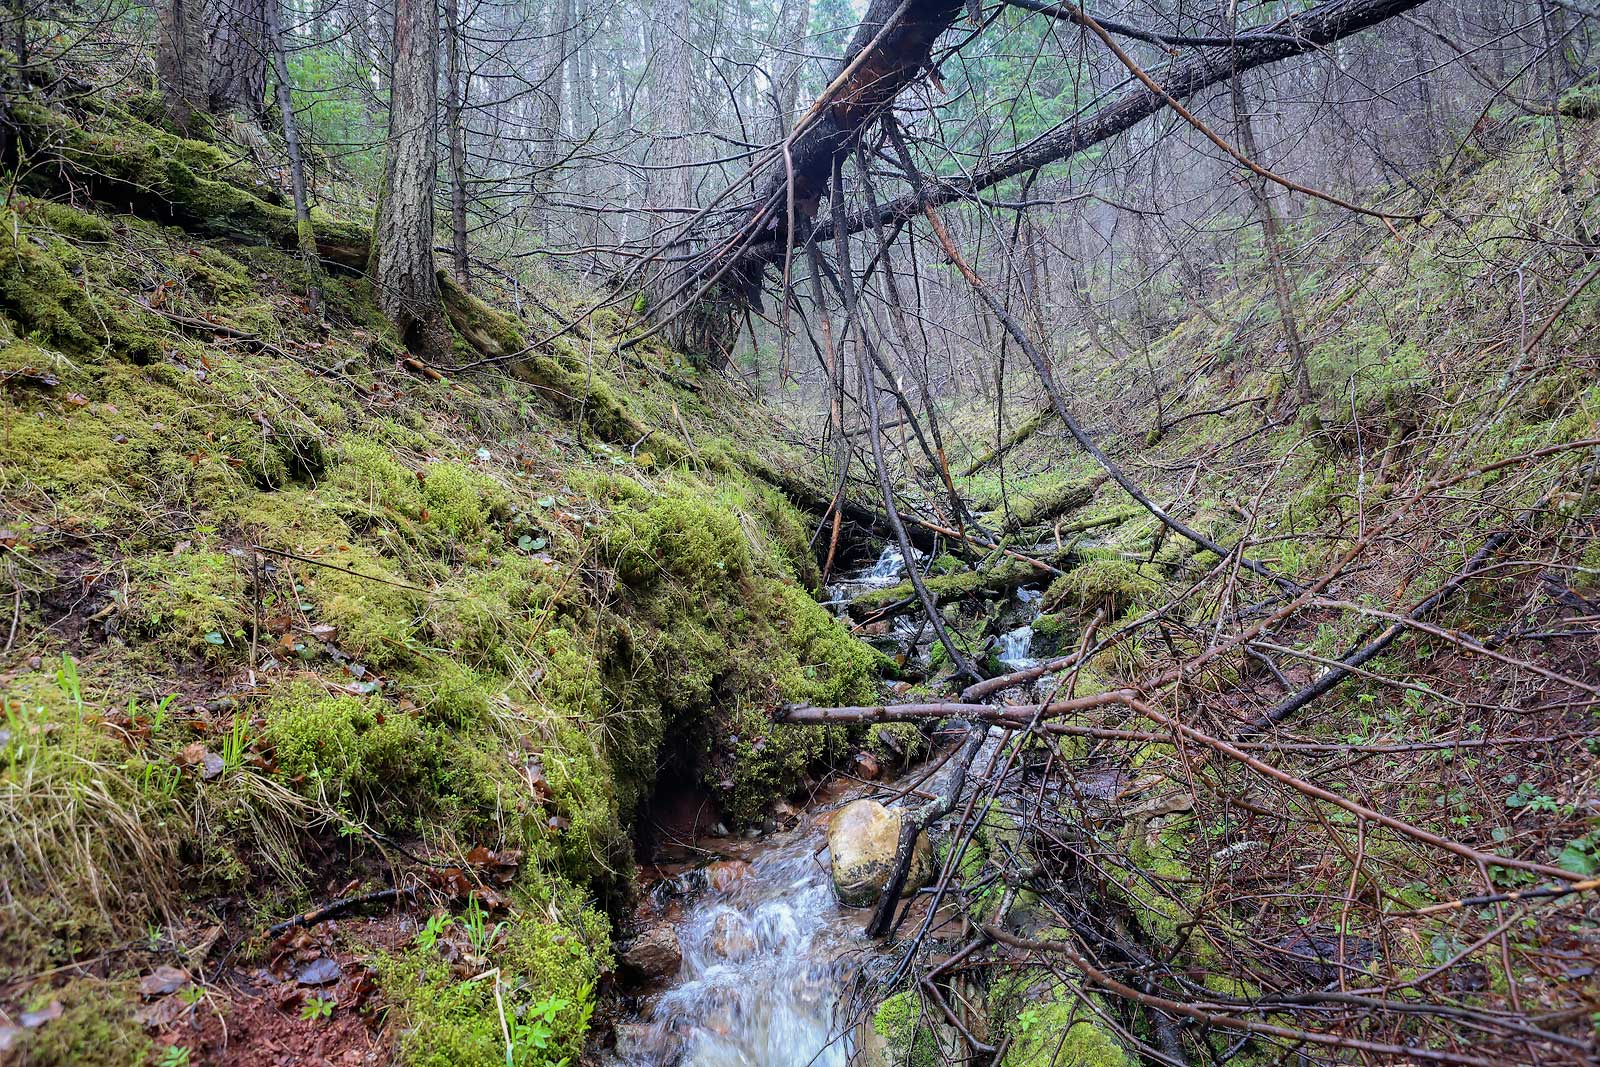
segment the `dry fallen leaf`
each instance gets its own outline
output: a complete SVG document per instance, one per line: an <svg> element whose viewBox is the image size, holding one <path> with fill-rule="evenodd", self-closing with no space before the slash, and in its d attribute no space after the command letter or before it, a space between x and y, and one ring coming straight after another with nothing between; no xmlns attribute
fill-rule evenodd
<svg viewBox="0 0 1600 1067"><path fill-rule="evenodd" d="M176 991L189 983L189 975L184 970L168 965L157 966L153 972L140 980L139 986L141 994L146 997L162 996Z"/></svg>
<svg viewBox="0 0 1600 1067"><path fill-rule="evenodd" d="M307 986L322 986L337 982L343 975L342 969L336 960L325 956L304 964L296 969L295 974L298 983Z"/></svg>

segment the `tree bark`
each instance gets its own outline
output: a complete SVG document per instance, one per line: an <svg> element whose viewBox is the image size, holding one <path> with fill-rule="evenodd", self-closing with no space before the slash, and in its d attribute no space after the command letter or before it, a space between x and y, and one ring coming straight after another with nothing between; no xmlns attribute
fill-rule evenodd
<svg viewBox="0 0 1600 1067"><path fill-rule="evenodd" d="M392 320L405 347L424 358L436 358L448 352L449 337L434 266L434 192L436 187L439 17L434 0L395 0L393 29L394 61L391 78L389 129L380 204L377 213L369 272L379 307Z"/></svg>
<svg viewBox="0 0 1600 1067"><path fill-rule="evenodd" d="M533 101L534 109L530 162L532 169L530 188L533 221L536 229L543 230L549 227L551 208L548 202L556 166L561 156L566 65L569 35L573 21L573 0L557 0L551 11L552 23L549 27Z"/></svg>
<svg viewBox="0 0 1600 1067"><path fill-rule="evenodd" d="M782 0L778 21L775 44L777 51L771 74L771 112L766 139L775 143L788 135L792 127L806 45L807 31L810 19L810 0Z"/></svg>
<svg viewBox="0 0 1600 1067"><path fill-rule="evenodd" d="M159 7L156 51L158 78L162 88L167 116L176 128L186 135L196 135L202 131L209 102L207 32L202 0L162 0Z"/></svg>
<svg viewBox="0 0 1600 1067"><path fill-rule="evenodd" d="M658 234L665 234L661 241L663 258L682 251L682 243L673 230L682 226L683 218L676 211L693 205L690 142L690 43L692 7L689 0L657 0L655 7L656 31L654 76L651 89L655 136L647 158L655 169L649 180L646 215ZM650 298L658 313L671 314L678 308L667 299L675 287L676 271L664 271ZM690 339L684 322L671 332L672 344L687 348Z"/></svg>
<svg viewBox="0 0 1600 1067"><path fill-rule="evenodd" d="M268 34L269 0L210 0L212 31L209 53L209 108L216 115L236 114L258 123L266 113L265 99L269 50Z"/></svg>
<svg viewBox="0 0 1600 1067"><path fill-rule="evenodd" d="M459 19L459 0L443 0L447 57L445 80L445 103L449 158L451 209L451 242L452 258L456 279L464 290L471 291L471 276L467 222L467 187L465 133L463 122L466 90L462 78L462 30Z"/></svg>

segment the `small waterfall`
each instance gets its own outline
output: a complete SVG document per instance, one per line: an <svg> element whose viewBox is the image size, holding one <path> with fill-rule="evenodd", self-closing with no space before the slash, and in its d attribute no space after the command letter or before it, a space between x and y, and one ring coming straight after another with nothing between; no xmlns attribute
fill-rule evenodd
<svg viewBox="0 0 1600 1067"><path fill-rule="evenodd" d="M852 1050L847 1023L837 1010L849 974L840 954L861 935L836 905L828 873L811 855L817 844L815 831L794 833L794 840L756 859L744 877L695 901L676 925L683 956L678 975L623 1039L621 1033L613 1065L626 1067L846 1067Z"/></svg>
<svg viewBox="0 0 1600 1067"><path fill-rule="evenodd" d="M1001 663L1013 669L1021 669L1034 665L1034 661L1030 656L1033 637L1033 629L1031 625L1023 625L1007 632L999 637L999 651L998 658Z"/></svg>
<svg viewBox="0 0 1600 1067"><path fill-rule="evenodd" d="M883 550L874 565L861 575L860 581L867 584L882 585L890 585L901 581L905 575L905 559L898 547L889 544Z"/></svg>

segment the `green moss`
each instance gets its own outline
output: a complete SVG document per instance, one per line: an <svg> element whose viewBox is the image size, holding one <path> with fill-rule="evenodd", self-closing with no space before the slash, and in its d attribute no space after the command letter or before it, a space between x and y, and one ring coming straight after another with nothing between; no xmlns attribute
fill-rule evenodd
<svg viewBox="0 0 1600 1067"><path fill-rule="evenodd" d="M1024 495L1013 497L1009 500L1010 512L1004 519L1003 531L1010 533L1048 524L1085 506L1093 499L1100 481L1091 480L1084 482L1063 482L1058 484L1041 486Z"/></svg>
<svg viewBox="0 0 1600 1067"><path fill-rule="evenodd" d="M398 811L415 810L429 793L428 783L437 776L439 756L431 738L425 737L416 719L375 699L324 695L305 685L292 685L279 691L264 707L266 741L273 747L279 771L305 792L339 806L349 805L387 821Z"/></svg>
<svg viewBox="0 0 1600 1067"><path fill-rule="evenodd" d="M380 985L395 1006L393 1020L401 1061L409 1067L503 1067L509 1062L520 1067L576 1061L583 1050L594 1006L594 986L609 957L604 920L566 892L547 902L543 914L525 914L506 924L506 935L488 950L490 973L474 979L460 975L435 948L418 946L400 954L379 957L378 969ZM501 1009L513 1043L509 1061L502 1023Z"/></svg>
<svg viewBox="0 0 1600 1067"><path fill-rule="evenodd" d="M171 655L201 653L212 659L224 658L249 644L248 563L227 552L208 549L192 549L174 554L146 556L129 571L129 619L150 637L156 646Z"/></svg>
<svg viewBox="0 0 1600 1067"><path fill-rule="evenodd" d="M1042 573L1027 563L1008 558L985 570L961 570L954 573L934 575L924 579L924 585L937 604L942 606L980 595L998 596L1037 580ZM863 619L889 606L916 596L915 587L908 581L880 589L867 591L853 598L849 605L850 615Z"/></svg>
<svg viewBox="0 0 1600 1067"><path fill-rule="evenodd" d="M1046 611L1074 604L1083 616L1105 609L1108 618L1117 618L1157 587L1154 580L1143 575L1136 564L1119 558L1094 558L1086 561L1055 580L1047 589L1041 602Z"/></svg>
<svg viewBox="0 0 1600 1067"><path fill-rule="evenodd" d="M70 275L64 261L71 262L73 254L67 246L56 240L25 234L14 240L0 241L0 307L33 341L79 355L97 354L109 339L103 331L95 329L94 308L82 285ZM9 231L13 217L6 212L0 219Z"/></svg>
<svg viewBox="0 0 1600 1067"><path fill-rule="evenodd" d="M1558 103L1558 109L1563 116L1583 120L1592 120L1600 118L1600 85L1591 84L1571 88L1562 93Z"/></svg>
<svg viewBox="0 0 1600 1067"><path fill-rule="evenodd" d="M492 479L460 464L446 462L434 464L426 471L422 486L422 494L429 512L429 522L440 523L450 536L457 538L482 537L492 516L503 519L509 514L509 505L504 489Z"/></svg>
<svg viewBox="0 0 1600 1067"><path fill-rule="evenodd" d="M884 1067L936 1067L944 1061L932 1028L925 1017L925 1009L916 993L908 990L893 995L882 1002L875 1011L872 1023L874 1031L887 1044L888 1057Z"/></svg>
<svg viewBox="0 0 1600 1067"><path fill-rule="evenodd" d="M286 249L297 248L298 234L294 214L290 208L266 202L261 196L267 190L248 188L231 180L251 172L214 146L174 136L106 103L96 103L95 112L74 116L27 100L12 105L24 144L40 165L29 169L26 189L49 196L61 182L87 190L98 200L127 206L143 217L176 224L198 235L260 241ZM354 267L363 263L371 235L363 228L327 217L319 211L313 215L322 254Z"/></svg>
<svg viewBox="0 0 1600 1067"><path fill-rule="evenodd" d="M111 224L96 216L65 204L46 200L23 200L18 213L26 219L29 225L47 229L76 242L90 242L103 243L111 241L116 234Z"/></svg>
<svg viewBox="0 0 1600 1067"><path fill-rule="evenodd" d="M1002 1062L1003 1067L1131 1067L1134 1062L1090 1008L1073 992L1062 990L1047 999L1029 1004L1017 1013L1011 1026L1013 1040Z"/></svg>
<svg viewBox="0 0 1600 1067"><path fill-rule="evenodd" d="M89 720L96 699L83 691L88 679L65 685L53 677L58 668L79 675L75 661L55 659L43 670L10 678L0 708L5 740L0 741L0 806L7 814L0 822L0 862L12 892L29 903L11 914L0 959L18 974L47 970L93 953L96 947L132 934L149 921L162 921L176 903L171 871L179 869L179 847L190 840L193 822L182 806L181 782L169 756L151 768L143 759L130 757L125 746Z"/></svg>
<svg viewBox="0 0 1600 1067"><path fill-rule="evenodd" d="M25 1067L65 1067L92 1064L107 1067L144 1067L154 1047L136 1018L137 1000L130 984L79 979L58 987L32 991L26 1010L43 1010L58 1001L62 1009L61 1015L36 1028L22 1030L13 1054L19 1057L14 1062Z"/></svg>

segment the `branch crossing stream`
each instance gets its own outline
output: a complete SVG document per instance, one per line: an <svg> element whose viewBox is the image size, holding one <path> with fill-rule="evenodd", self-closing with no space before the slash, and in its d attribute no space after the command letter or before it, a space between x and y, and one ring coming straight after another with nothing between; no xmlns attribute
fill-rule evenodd
<svg viewBox="0 0 1600 1067"><path fill-rule="evenodd" d="M607 1067L846 1067L855 1049L855 1020L846 1016L852 982L883 950L863 933L865 912L842 907L835 898L825 851L828 814L860 789L853 787L819 799L794 828L755 840L709 839L698 845L723 857L720 861L658 882L651 891L650 910L672 925L682 960L664 988L645 999L636 1018L618 1024L616 1046ZM892 546L866 567L830 587L831 605L841 612L854 592L891 586L905 579L905 560ZM1025 623L997 636L996 659L1012 668L1031 665L1032 628ZM1037 614L1038 590L1024 589L1015 596L1028 619ZM903 619L906 632L893 635L914 644L916 624Z"/></svg>

